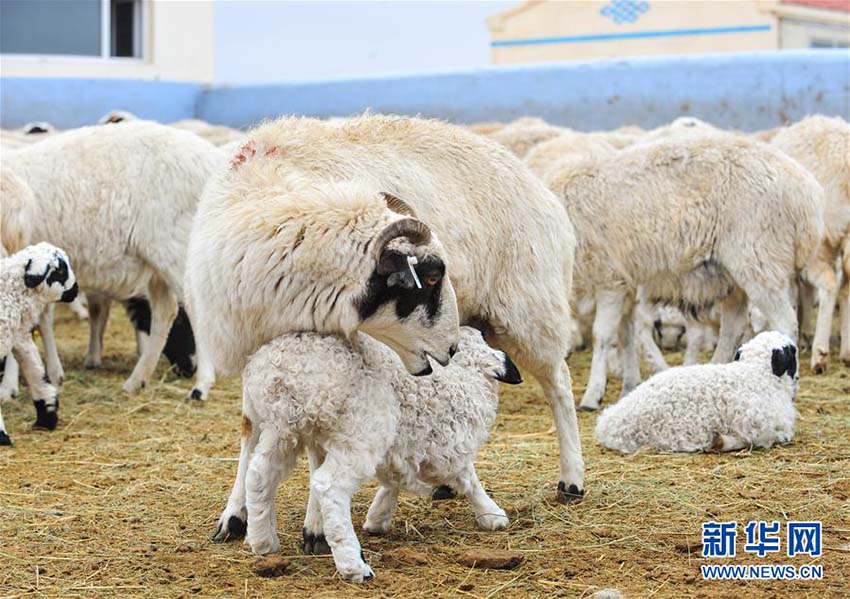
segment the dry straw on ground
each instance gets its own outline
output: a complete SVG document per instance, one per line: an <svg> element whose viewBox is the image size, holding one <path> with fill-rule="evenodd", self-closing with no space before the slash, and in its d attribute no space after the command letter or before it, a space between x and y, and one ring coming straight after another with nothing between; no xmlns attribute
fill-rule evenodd
<svg viewBox="0 0 850 599"><path fill-rule="evenodd" d="M240 543L217 545L207 541L232 484L238 449L240 400L238 380L221 381L206 405L184 401L189 384L165 374L138 397L125 396L119 389L135 358L133 336L121 311L116 309L107 334L104 370L95 373L81 368L88 328L62 311L57 330L67 373L59 429L51 433L29 431L33 413L28 401L4 405L4 416L15 447L0 449L0 597L384 596L405 597L507 597L546 596L585 597L605 588L619 589L625 597L847 597L850 586L850 370L833 363L827 376L814 377L803 366L798 434L793 444L772 450L729 454L622 457L601 449L591 440L595 414L579 414L587 469L587 496L583 502L566 507L553 503L557 450L548 409L538 387L531 381L518 388L504 388L497 427L477 463L486 486L513 519L509 530L492 534L476 530L468 507L461 499L436 503L427 498L404 497L392 532L384 538L361 536L365 555L376 571L376 579L360 587L339 581L329 557L309 557L298 554L306 495L305 464L281 487L278 502L282 556L291 562L282 576L266 578L253 571L257 559ZM708 583L700 578L700 523L710 520L822 520L824 527L823 582ZM459 565L457 557L477 548L515 550L525 557L514 570L485 570ZM576 395L580 396L588 371L589 353L571 357ZM354 499L354 521L360 526L374 487L370 485ZM807 559L772 557L767 562L807 563ZM613 402L619 389L613 383L605 400ZM753 563L757 560L739 555L732 563Z"/></svg>

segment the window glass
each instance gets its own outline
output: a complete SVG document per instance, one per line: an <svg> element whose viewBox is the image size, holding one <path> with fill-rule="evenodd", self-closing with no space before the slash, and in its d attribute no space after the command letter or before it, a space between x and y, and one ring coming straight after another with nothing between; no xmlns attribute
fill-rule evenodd
<svg viewBox="0 0 850 599"><path fill-rule="evenodd" d="M51 54L101 56L101 0L0 0L0 52L12 54Z"/></svg>

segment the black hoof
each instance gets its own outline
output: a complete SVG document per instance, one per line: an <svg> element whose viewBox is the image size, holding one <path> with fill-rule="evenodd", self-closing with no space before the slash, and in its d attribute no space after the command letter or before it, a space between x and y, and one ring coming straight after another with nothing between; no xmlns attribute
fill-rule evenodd
<svg viewBox="0 0 850 599"><path fill-rule="evenodd" d="M302 535L303 539L302 548L303 553L310 555L327 555L331 554L331 550L323 533L317 534L309 533L306 529L302 529Z"/></svg>
<svg viewBox="0 0 850 599"><path fill-rule="evenodd" d="M364 577L364 581L368 581L373 579L374 578L374 574L371 574L371 573L365 576Z"/></svg>
<svg viewBox="0 0 850 599"><path fill-rule="evenodd" d="M570 484L568 488L562 480L558 484L557 498L560 503L570 503L579 501L583 498L585 493L583 489L580 490L575 484Z"/></svg>
<svg viewBox="0 0 850 599"><path fill-rule="evenodd" d="M55 408L58 408L58 404L53 410L48 410L44 400L34 400L34 404L36 411L36 420L33 426L37 429L55 430L58 422L58 414Z"/></svg>
<svg viewBox="0 0 850 599"><path fill-rule="evenodd" d="M431 495L432 499L436 501L453 499L457 496L455 492L450 486L442 485L434 488Z"/></svg>
<svg viewBox="0 0 850 599"><path fill-rule="evenodd" d="M12 442L10 438L6 432L4 431L0 431L0 446L11 446Z"/></svg>
<svg viewBox="0 0 850 599"><path fill-rule="evenodd" d="M579 404L578 411L587 412L593 412L597 411L597 407L586 406L580 405Z"/></svg>
<svg viewBox="0 0 850 599"><path fill-rule="evenodd" d="M202 400L202 392L198 389L194 389L191 391L190 398L193 400L198 400L198 401Z"/></svg>
<svg viewBox="0 0 850 599"><path fill-rule="evenodd" d="M228 520L226 528L222 527L220 522L215 532L211 537L211 541L219 543L244 538L247 530L247 523L236 516L231 516Z"/></svg>

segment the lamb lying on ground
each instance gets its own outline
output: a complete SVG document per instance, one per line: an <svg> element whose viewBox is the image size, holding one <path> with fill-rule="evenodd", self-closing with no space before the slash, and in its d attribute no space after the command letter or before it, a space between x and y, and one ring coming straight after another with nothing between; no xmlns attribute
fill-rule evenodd
<svg viewBox="0 0 850 599"><path fill-rule="evenodd" d="M796 413L793 403L798 388L797 349L791 339L782 333L772 331L760 334L739 348L733 363L675 367L659 373L640 385L616 404L604 410L597 421L595 432L597 441L604 446L625 453L634 453L644 448L671 452L730 451L751 447L768 448L777 443L788 443L793 436Z"/></svg>
<svg viewBox="0 0 850 599"><path fill-rule="evenodd" d="M0 357L13 352L18 361L30 388L37 415L35 426L51 430L56 428L58 404L56 389L47 381L41 359L31 333L45 307L50 303L59 301L70 302L76 298L78 287L66 254L58 248L46 243L42 243L30 246L7 258L0 259ZM0 413L0 445L11 445L2 417Z"/></svg>
<svg viewBox="0 0 850 599"><path fill-rule="evenodd" d="M278 484L291 472L301 451L307 449L311 471L311 492L303 531L305 553L327 553L329 547L340 575L346 580L360 582L374 576L364 559L351 521L350 500L361 484L376 476L381 484L363 528L371 534L388 532L400 489L429 494L433 486L444 484L470 499L478 526L489 531L505 528L509 523L504 511L486 494L472 463L495 421L498 398L497 380L513 384L521 382L519 372L506 354L490 348L477 330L462 326L458 351L448 367L437 369L430 377L412 378L391 349L358 332L352 340L312 333L287 334L273 340L254 354L243 371L243 440L236 482L212 540L223 541L247 532L247 542L255 553L264 554L279 550L274 500Z"/></svg>

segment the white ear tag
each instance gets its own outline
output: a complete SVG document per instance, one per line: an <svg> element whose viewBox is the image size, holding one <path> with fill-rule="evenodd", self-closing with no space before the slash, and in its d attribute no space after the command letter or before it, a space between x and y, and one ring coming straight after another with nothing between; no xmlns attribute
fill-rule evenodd
<svg viewBox="0 0 850 599"><path fill-rule="evenodd" d="M416 272L414 268L414 265L418 264L418 259L414 256L407 256L407 261L409 269L414 279L416 285L419 290L423 288Z"/></svg>

